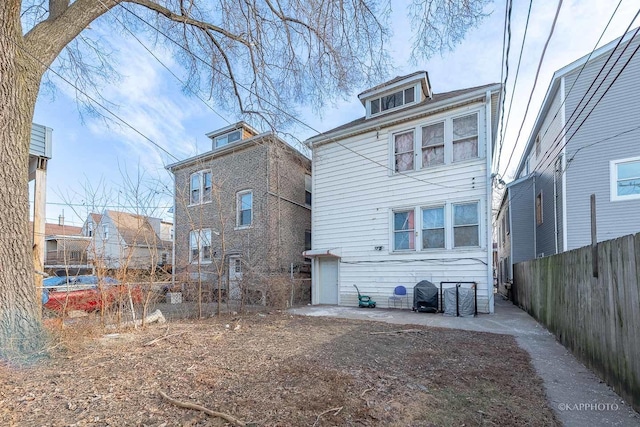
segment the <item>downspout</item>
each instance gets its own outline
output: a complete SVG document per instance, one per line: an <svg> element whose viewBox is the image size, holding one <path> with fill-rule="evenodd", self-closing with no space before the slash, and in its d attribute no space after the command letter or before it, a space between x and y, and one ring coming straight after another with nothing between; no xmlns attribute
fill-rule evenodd
<svg viewBox="0 0 640 427"><path fill-rule="evenodd" d="M487 259L487 293L489 313L494 313L493 274L493 252L492 229L492 180L491 175L492 153L492 132L491 95L491 91L487 89L485 97L485 115L486 137L485 143L486 145L486 206L485 208L487 217L485 223L486 229L485 233L486 237Z"/></svg>

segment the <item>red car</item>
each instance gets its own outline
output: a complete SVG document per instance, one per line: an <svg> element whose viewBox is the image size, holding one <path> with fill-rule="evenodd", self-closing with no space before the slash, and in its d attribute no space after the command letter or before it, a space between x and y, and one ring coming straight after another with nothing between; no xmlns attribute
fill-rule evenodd
<svg viewBox="0 0 640 427"><path fill-rule="evenodd" d="M109 307L117 303L128 303L128 290L126 286L120 284L114 279L106 277L100 280L95 276L78 276L76 277L69 277L60 284L53 286L45 286L43 297L43 303L46 308L56 311L63 311L76 310L91 311L100 310L104 306ZM132 299L134 303L139 303L143 300L141 290L137 287L132 287L131 290ZM99 282L101 286L97 286Z"/></svg>

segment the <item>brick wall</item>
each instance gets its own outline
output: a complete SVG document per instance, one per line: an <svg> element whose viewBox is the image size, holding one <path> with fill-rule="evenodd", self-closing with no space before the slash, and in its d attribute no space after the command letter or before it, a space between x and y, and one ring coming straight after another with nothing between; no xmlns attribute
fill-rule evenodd
<svg viewBox="0 0 640 427"><path fill-rule="evenodd" d="M268 136L255 143L218 156L205 156L174 169L176 206L175 217L176 263L176 273L182 273L181 281L190 273L202 272L210 274L207 279L214 280L217 270L224 263L222 255L241 254L248 267L264 274L287 270L291 262L298 264L304 262L301 254L304 249L304 232L311 227L311 211L304 206L305 198L304 175L310 173L310 161L272 137ZM217 231L220 235L212 234L212 246L215 253L213 263L198 265L189 263L189 231L206 228ZM213 193L211 202L189 206L189 182L191 174L209 168L212 172ZM250 189L253 193L253 215L251 228L243 229L236 228L236 216L237 192Z"/></svg>

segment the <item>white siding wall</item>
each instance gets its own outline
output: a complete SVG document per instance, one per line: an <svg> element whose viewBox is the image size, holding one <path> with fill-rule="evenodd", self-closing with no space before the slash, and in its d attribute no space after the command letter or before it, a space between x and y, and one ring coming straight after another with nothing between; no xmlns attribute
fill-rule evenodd
<svg viewBox="0 0 640 427"><path fill-rule="evenodd" d="M426 279L439 286L439 281L474 281L479 283L478 296L478 310L484 312L489 311L489 298L492 292L492 284L487 283L489 272L487 248L492 246L487 240L487 179L486 156L487 131L484 104L475 104L430 118L372 132L314 148L313 160L314 201L313 212L313 249L341 248L341 257L339 267L339 305L357 305L356 284L362 293L372 296L380 306L386 306L395 286L404 284L410 292L418 281ZM393 168L390 134L447 118L477 111L479 115L479 146L480 158L411 172L405 175L396 174L374 162ZM480 244L479 248L414 251L394 254L392 236L392 210L400 208L415 208L415 220L416 232L420 227L420 207L473 201L479 202ZM447 209L447 246L452 247L451 223L453 214ZM374 250L376 246L382 246L382 251Z"/></svg>

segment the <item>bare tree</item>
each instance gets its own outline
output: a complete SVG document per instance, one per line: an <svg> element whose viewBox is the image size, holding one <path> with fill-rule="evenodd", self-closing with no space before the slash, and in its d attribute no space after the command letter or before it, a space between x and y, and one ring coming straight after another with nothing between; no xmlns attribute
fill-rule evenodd
<svg viewBox="0 0 640 427"><path fill-rule="evenodd" d="M241 1L167 0L2 0L0 4L0 186L3 196L0 209L0 358L39 353L43 344L40 309L33 287L33 262L27 229L28 209L28 155L30 128L37 96L45 73L49 69L75 85L82 100L86 93L82 88L90 88L111 77L116 67L108 57L108 39L93 39L87 28L102 15L109 18L115 32L121 24L134 31L146 31L173 48L188 71L188 86L207 91L222 106L280 127L290 116L281 113L302 104L320 107L326 100L349 91L356 82L378 80L389 70L386 49L389 3L375 0L350 0L339 2L319 0L245 0ZM475 20L462 18L480 16L480 6L489 0L419 0L431 25L415 38L422 53L432 53L424 46L446 47L442 40L457 41Z"/></svg>

